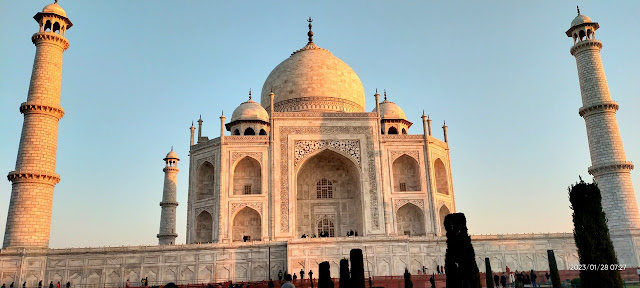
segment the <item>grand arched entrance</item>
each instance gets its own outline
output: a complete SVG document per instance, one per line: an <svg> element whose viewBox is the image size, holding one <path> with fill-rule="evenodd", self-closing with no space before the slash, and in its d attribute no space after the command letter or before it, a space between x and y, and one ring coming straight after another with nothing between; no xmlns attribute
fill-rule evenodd
<svg viewBox="0 0 640 288"><path fill-rule="evenodd" d="M296 238L304 234L317 236L320 231L329 232L330 236L345 236L348 231L358 231L359 235L364 235L362 207L362 197L360 179L360 173L354 162L342 155L330 150L325 150L313 156L303 163L297 175L297 193Z"/></svg>

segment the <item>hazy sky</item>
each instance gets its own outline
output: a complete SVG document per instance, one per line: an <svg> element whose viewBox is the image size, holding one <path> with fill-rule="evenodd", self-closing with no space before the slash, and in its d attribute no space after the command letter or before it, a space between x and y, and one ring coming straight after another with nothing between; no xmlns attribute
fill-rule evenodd
<svg viewBox="0 0 640 288"><path fill-rule="evenodd" d="M188 168L189 125L202 113L205 137L218 137L220 111L228 115L247 98L248 89L258 92L272 68L307 43L307 17L314 17L314 42L349 64L361 78L367 97L367 111L374 109L374 89L386 89L390 100L400 105L414 125L409 134L422 134L420 115L424 109L434 121L434 135L442 140L442 121L447 120L456 208L467 215L469 231L474 234L570 232L572 227L567 188L581 176L591 180L586 171L590 164L585 125L577 113L581 103L575 60L568 51L573 41L564 34L575 15L576 1L128 1L96 1L60 0L74 26L67 33L71 48L64 54L62 105L67 115L60 121L57 170L63 179L55 188L50 247L73 247L157 244L163 181L163 158L172 146L182 159L178 176L177 243L185 242ZM640 68L639 1L607 2L581 1L581 11L602 25L595 35L604 43L602 57L612 96L620 105L618 119L628 159L640 165L640 134L635 125L640 122L640 104L637 66ZM0 1L0 37L0 178L14 169L23 118L17 107L26 100L35 49L29 37L39 29L32 16L51 1ZM11 184L5 180L0 181L0 235L4 234ZM632 172L635 188L640 188L638 169Z"/></svg>

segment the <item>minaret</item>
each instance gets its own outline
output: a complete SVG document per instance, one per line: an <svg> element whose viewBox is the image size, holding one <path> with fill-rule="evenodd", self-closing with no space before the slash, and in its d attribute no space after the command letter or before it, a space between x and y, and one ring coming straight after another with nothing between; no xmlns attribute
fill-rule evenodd
<svg viewBox="0 0 640 288"><path fill-rule="evenodd" d="M176 221L176 207L179 205L176 199L177 183L177 174L179 170L177 166L179 160L178 155L174 152L172 147L171 151L166 156L163 160L165 161L166 165L163 171L165 174L164 180L163 197L161 204L160 202L161 210L161 217L159 234L157 236L159 239L159 245L174 245L177 234L175 231Z"/></svg>
<svg viewBox="0 0 640 288"><path fill-rule="evenodd" d="M609 229L612 234L627 233L632 229L640 228L640 219L630 173L634 166L626 158L616 118L616 112L619 106L611 98L600 55L602 43L595 39L595 31L599 28L599 24L591 21L589 17L580 14L578 9L578 14L571 23L571 27L566 31L566 35L573 38L574 43L569 52L576 58L582 101L582 106L579 110L579 114L585 120L592 166L588 168L588 172L593 176L601 191L603 209L606 214ZM616 252L620 257L619 246Z"/></svg>
<svg viewBox="0 0 640 288"><path fill-rule="evenodd" d="M194 134L195 128L193 124L193 121L192 124L190 128L190 146L193 146L194 144Z"/></svg>
<svg viewBox="0 0 640 288"><path fill-rule="evenodd" d="M9 206L3 247L48 247L49 243L54 186L60 181L60 176L55 172L58 130L58 122L64 116L64 111L60 105L63 53L69 46L69 42L65 37L66 32L72 25L65 12L56 2L47 6L33 17L39 23L39 31L31 37L36 49L31 79L27 99L20 107L20 112L24 115L24 119L15 170L8 174L8 180L12 182L12 191Z"/></svg>

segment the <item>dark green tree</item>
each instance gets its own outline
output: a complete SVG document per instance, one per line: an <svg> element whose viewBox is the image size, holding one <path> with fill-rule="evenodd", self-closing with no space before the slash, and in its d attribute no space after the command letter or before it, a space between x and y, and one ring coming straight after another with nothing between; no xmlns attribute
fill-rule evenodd
<svg viewBox="0 0 640 288"><path fill-rule="evenodd" d="M350 249L351 273L351 287L358 288L364 288L365 286L363 254L361 249Z"/></svg>
<svg viewBox="0 0 640 288"><path fill-rule="evenodd" d="M557 264L553 250L547 250L548 254L549 266L550 272L550 276L552 283L552 287L555 288L562 288L562 285L557 266Z"/></svg>
<svg viewBox="0 0 640 288"><path fill-rule="evenodd" d="M348 260L344 258L340 260L340 269L339 288L347 288L351 287L350 282L349 266L349 262Z"/></svg>
<svg viewBox="0 0 640 288"><path fill-rule="evenodd" d="M319 264L319 265L318 288L334 288L334 284L330 274L330 264L328 261L324 261Z"/></svg>
<svg viewBox="0 0 640 288"><path fill-rule="evenodd" d="M608 267L618 263L606 223L605 213L602 208L600 191L596 183L587 184L581 178L579 182L569 188L569 196L573 211L574 237L580 260L581 265L587 265L586 269L580 270L580 277L583 288L601 287L622 288L623 284L619 270L601 269L605 265Z"/></svg>
<svg viewBox="0 0 640 288"><path fill-rule="evenodd" d="M404 277L404 288L413 288L413 284L411 279L411 275L408 270L409 269L405 268Z"/></svg>
<svg viewBox="0 0 640 288"><path fill-rule="evenodd" d="M492 288L496 286L495 285L493 281L493 275L490 263L490 259L489 258L485 258L486 274L486 287Z"/></svg>
<svg viewBox="0 0 640 288"><path fill-rule="evenodd" d="M444 220L444 224L446 232L447 242L447 248L445 258L446 288L478 288L482 287L478 268L475 259L475 254L467 228L466 223L466 219L463 213L454 213L446 216Z"/></svg>

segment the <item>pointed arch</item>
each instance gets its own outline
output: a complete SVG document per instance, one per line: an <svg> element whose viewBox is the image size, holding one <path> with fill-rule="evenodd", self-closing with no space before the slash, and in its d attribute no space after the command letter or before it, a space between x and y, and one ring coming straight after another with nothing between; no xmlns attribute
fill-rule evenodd
<svg viewBox="0 0 640 288"><path fill-rule="evenodd" d="M266 133L265 129L261 129L259 133L259 135L267 135L267 131Z"/></svg>
<svg viewBox="0 0 640 288"><path fill-rule="evenodd" d="M243 241L243 237L248 236L248 240L255 241L260 241L262 232L261 227L261 219L260 215L257 211L249 207L245 207L238 211L233 218L232 235L232 241Z"/></svg>
<svg viewBox="0 0 640 288"><path fill-rule="evenodd" d="M203 211L196 217L195 226L195 232L194 243L212 243L213 229L213 219L211 214L207 211Z"/></svg>
<svg viewBox="0 0 640 288"><path fill-rule="evenodd" d="M440 158L437 158L434 162L435 177L436 183L436 191L441 194L449 195L449 188L448 177L447 173L446 168L443 162Z"/></svg>
<svg viewBox="0 0 640 288"><path fill-rule="evenodd" d="M61 27L59 22L55 21L52 27L52 32L57 33L59 34Z"/></svg>
<svg viewBox="0 0 640 288"><path fill-rule="evenodd" d="M392 127L389 128L387 134L391 135L396 134L397 136L398 132L397 128L392 126Z"/></svg>
<svg viewBox="0 0 640 288"><path fill-rule="evenodd" d="M393 175L393 186L395 192L413 191L420 191L421 189L419 163L412 157L405 154L399 157L394 160L392 165Z"/></svg>
<svg viewBox="0 0 640 288"><path fill-rule="evenodd" d="M255 133L254 129L253 129L249 127L250 128L246 128L244 132L244 135L255 135Z"/></svg>
<svg viewBox="0 0 640 288"><path fill-rule="evenodd" d="M411 203L406 203L397 210L396 215L396 221L398 234L402 235L413 236L422 236L426 235L424 213L421 208Z"/></svg>
<svg viewBox="0 0 640 288"><path fill-rule="evenodd" d="M322 233L327 233L328 237L335 237L336 233L335 224L333 220L326 217L321 218L323 219L318 220L317 224L316 222L317 228L317 235L322 235Z"/></svg>
<svg viewBox="0 0 640 288"><path fill-rule="evenodd" d="M262 190L261 183L262 183L261 172L261 165L257 160L249 156L245 156L235 165L233 177L233 195L242 195L261 194Z"/></svg>
<svg viewBox="0 0 640 288"><path fill-rule="evenodd" d="M240 129L235 129L233 133L233 135L241 135L240 131L238 130Z"/></svg>
<svg viewBox="0 0 640 288"><path fill-rule="evenodd" d="M439 210L439 223L441 231L441 235L446 235L446 230L444 224L445 217L451 213L447 206L446 205L442 205L442 206Z"/></svg>
<svg viewBox="0 0 640 288"><path fill-rule="evenodd" d="M298 237L303 234L312 235L318 233L318 221L326 217L334 221L334 235L343 235L343 232L352 230L357 231L363 235L364 227L363 205L364 199L361 184L361 173L355 160L331 149L324 149L313 153L301 162L295 179L296 197L295 233ZM328 183L331 183L332 198L318 198L318 185L320 181L320 194L328 191ZM327 181L323 186L323 179ZM317 210L313 207L322 207Z"/></svg>
<svg viewBox="0 0 640 288"><path fill-rule="evenodd" d="M215 168L210 162L206 161L198 168L196 184L196 200L200 200L214 197L215 193L215 186L214 182L215 178Z"/></svg>
<svg viewBox="0 0 640 288"><path fill-rule="evenodd" d="M405 135L407 134L407 130L404 128L403 127L401 131L402 133L400 134Z"/></svg>

